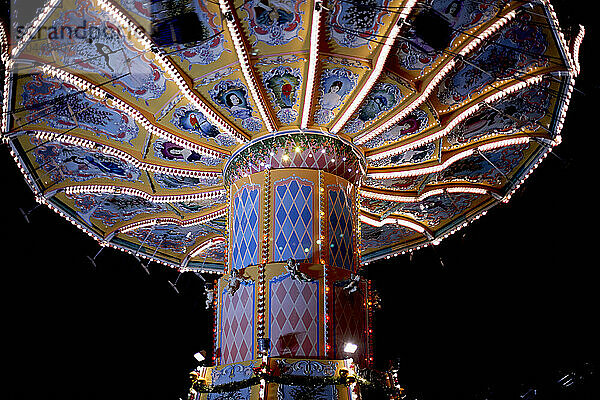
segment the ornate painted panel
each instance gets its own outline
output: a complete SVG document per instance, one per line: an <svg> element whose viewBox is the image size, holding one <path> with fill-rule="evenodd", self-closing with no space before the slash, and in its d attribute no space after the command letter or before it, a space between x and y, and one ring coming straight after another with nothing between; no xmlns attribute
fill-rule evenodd
<svg viewBox="0 0 600 400"><path fill-rule="evenodd" d="M331 9L328 22L329 35L338 46L353 49L359 48L364 46L370 49L376 46L379 39L380 30L383 28L385 17L390 18L391 14L389 6L391 2L388 0L368 0L361 2L347 2L339 0L335 0L328 4Z"/></svg>
<svg viewBox="0 0 600 400"><path fill-rule="evenodd" d="M421 107L412 112L385 132L363 143L363 146L369 149L380 147L402 140L404 140L420 133L433 125L436 121L435 117L427 107Z"/></svg>
<svg viewBox="0 0 600 400"><path fill-rule="evenodd" d="M450 149L456 149L481 140L500 135L508 135L525 131L535 131L539 129L539 121L546 116L546 111L549 107L551 102L551 85L549 79L531 87L527 87L515 93L488 107L483 108L456 126L445 139L446 147Z"/></svg>
<svg viewBox="0 0 600 400"><path fill-rule="evenodd" d="M450 108L476 96L484 89L488 89L490 84L512 78L515 73L521 74L534 68L544 67L549 64L548 58L542 56L547 51L549 44L545 31L527 12L518 16L495 35L494 40L487 42L464 62L459 62L452 73L440 85L437 92L437 100Z"/></svg>
<svg viewBox="0 0 600 400"><path fill-rule="evenodd" d="M358 82L358 76L353 70L342 67L336 67L334 68L324 69L321 75L321 84L319 88L320 92L319 103L319 107L315 113L313 118L315 123L320 125L327 124L332 120L348 97L350 93L354 90Z"/></svg>
<svg viewBox="0 0 600 400"><path fill-rule="evenodd" d="M277 110L276 115L282 125L290 125L296 121L299 115L299 109L300 91L303 83L302 72L299 67L294 68L287 66L280 65L263 72L263 84L269 94L270 94L272 103Z"/></svg>
<svg viewBox="0 0 600 400"><path fill-rule="evenodd" d="M284 360L277 360L279 370L284 371L283 375L294 376L329 377L333 377L336 373L337 367L335 361L317 360ZM278 400L292 400L309 398L317 400L333 400L338 399L338 387L334 385L319 385L307 386L285 385L278 385L276 395Z"/></svg>
<svg viewBox="0 0 600 400"><path fill-rule="evenodd" d="M40 73L31 75L28 79L24 79L21 87L20 102L21 107L17 111L17 115L22 118L17 123L31 129L67 130L71 131L80 130L87 131L93 136L104 138L114 142L125 144L129 148L134 147L134 141L142 131L130 115L109 105L106 101L100 101L89 94L70 84Z"/></svg>
<svg viewBox="0 0 600 400"><path fill-rule="evenodd" d="M251 0L245 2L242 9L246 15L243 19L243 23L248 27L250 37L254 39L254 43L261 42L270 46L280 46L288 44L295 39L302 40L302 36L306 34L304 28L305 10L306 0L288 0L284 1L262 0Z"/></svg>
<svg viewBox="0 0 600 400"><path fill-rule="evenodd" d="M358 110L346 124L344 130L348 134L355 134L364 130L377 121L382 118L399 105L405 95L409 92L406 87L407 85L396 78L391 74L386 74L375 84L363 102Z"/></svg>
<svg viewBox="0 0 600 400"><path fill-rule="evenodd" d="M131 195L106 193L107 194L71 194L67 196L73 200L75 208L80 212L79 217L91 224L92 219L102 222L105 226L110 227L118 223L130 220L137 215L144 214L160 214L169 211L169 206L165 203L154 203L140 197Z"/></svg>
<svg viewBox="0 0 600 400"><path fill-rule="evenodd" d="M114 182L142 182L142 172L139 168L116 157L105 154L99 151L72 145L63 144L55 141L43 141L34 137L29 138L33 146L32 155L38 166L39 172L44 172L47 178L54 182L69 180L80 183L94 181L102 179Z"/></svg>
<svg viewBox="0 0 600 400"><path fill-rule="evenodd" d="M375 249L385 248L415 235L415 231L403 226L395 224L386 224L381 227L377 227L362 223L361 226L361 249L367 254Z"/></svg>
<svg viewBox="0 0 600 400"><path fill-rule="evenodd" d="M475 154L452 163L449 167L438 174L438 182L457 182L464 181L474 183L486 183L492 185L500 185L512 171L518 167L524 157L526 150L530 148L529 144L510 146L485 152L483 155Z"/></svg>
<svg viewBox="0 0 600 400"><path fill-rule="evenodd" d="M203 236L206 228L201 225L182 226L175 224L166 224L140 228L127 232L126 235L137 239L139 246L136 252L144 252L147 254L155 254L160 251L164 252L166 251L182 255L195 244L197 239ZM144 250L145 247L155 249L153 250Z"/></svg>

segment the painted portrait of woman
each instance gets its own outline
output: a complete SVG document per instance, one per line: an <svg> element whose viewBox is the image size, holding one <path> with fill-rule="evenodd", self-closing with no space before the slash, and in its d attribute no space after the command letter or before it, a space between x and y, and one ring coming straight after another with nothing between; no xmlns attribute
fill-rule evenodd
<svg viewBox="0 0 600 400"><path fill-rule="evenodd" d="M331 110L339 106L341 102L342 96L339 94L343 87L343 83L339 80L334 80L329 87L328 91L323 95L323 99L321 105L323 108Z"/></svg>

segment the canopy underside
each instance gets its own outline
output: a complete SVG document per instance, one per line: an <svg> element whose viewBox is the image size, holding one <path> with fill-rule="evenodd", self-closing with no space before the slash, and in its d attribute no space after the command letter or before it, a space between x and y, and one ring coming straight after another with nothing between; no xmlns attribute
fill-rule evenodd
<svg viewBox="0 0 600 400"><path fill-rule="evenodd" d="M89 0L51 0L39 11L34 22L17 32L16 26L3 29L2 57L7 67L4 79L3 136L36 197L100 242L171 266L216 272L222 271L226 250L228 201L223 169L233 153L252 140L282 132L319 132L351 142L365 155L366 170L359 189L361 249L363 263L438 242L501 202L505 202L560 140L560 133L578 69L577 53L582 34L566 41L548 2L482 0L418 2L408 0L328 1L316 3L304 0L190 1L184 9L166 9L167 2ZM312 151L308 144L296 144L305 152Z"/></svg>

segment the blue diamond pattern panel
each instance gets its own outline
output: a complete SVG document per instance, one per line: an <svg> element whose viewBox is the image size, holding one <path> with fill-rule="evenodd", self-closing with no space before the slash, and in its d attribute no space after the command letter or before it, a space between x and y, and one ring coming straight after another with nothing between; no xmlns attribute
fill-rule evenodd
<svg viewBox="0 0 600 400"><path fill-rule="evenodd" d="M351 200L345 192L337 186L334 187L330 186L328 192L329 218L329 259L332 266L343 268L351 270L353 268L352 261L353 259L352 254L353 250L352 245L352 215Z"/></svg>
<svg viewBox="0 0 600 400"><path fill-rule="evenodd" d="M273 258L275 262L286 261L291 258L298 260L312 259L313 251L313 183L294 176L274 183L274 205L275 217L273 223L274 242L273 249Z"/></svg>
<svg viewBox="0 0 600 400"><path fill-rule="evenodd" d="M260 186L247 184L241 187L235 194L232 199L233 205L232 215L231 266L235 269L245 268L249 265L254 265L258 264L259 246Z"/></svg>

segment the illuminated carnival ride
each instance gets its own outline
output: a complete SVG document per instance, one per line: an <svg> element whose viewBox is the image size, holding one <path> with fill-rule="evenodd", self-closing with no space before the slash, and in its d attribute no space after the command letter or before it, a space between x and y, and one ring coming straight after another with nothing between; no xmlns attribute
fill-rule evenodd
<svg viewBox="0 0 600 400"><path fill-rule="evenodd" d="M356 372L373 364L371 315L379 302L368 280L361 276L361 266L437 243L507 200L561 139L560 133L579 69L578 53L584 29L566 38L550 5L546 0L532 2L485 0L440 1L388 0L242 0L148 2L132 0L50 0L28 21L14 20L0 30L4 71L2 137L36 198L101 244L184 272L193 271L207 279L207 306L214 309L214 348L207 363L193 372L190 398L289 399L356 399L367 381ZM390 397L402 397L393 376L389 374Z"/></svg>

